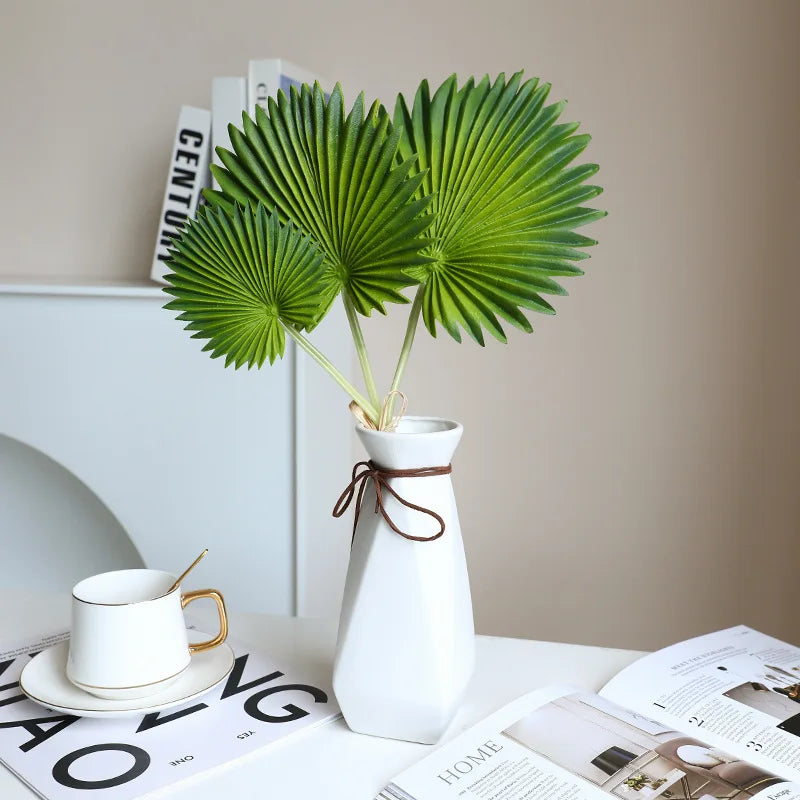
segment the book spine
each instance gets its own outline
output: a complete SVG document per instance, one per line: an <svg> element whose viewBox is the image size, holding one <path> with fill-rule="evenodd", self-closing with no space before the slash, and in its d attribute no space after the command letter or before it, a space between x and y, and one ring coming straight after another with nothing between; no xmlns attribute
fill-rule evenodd
<svg viewBox="0 0 800 800"><path fill-rule="evenodd" d="M293 85L299 90L303 82L313 87L315 81L319 81L324 92L329 95L332 89L331 82L318 76L283 59L261 59L249 61L247 92L248 96L247 109L250 116L254 118L256 105L260 105L266 109L268 98L276 98L279 90L283 90L288 97L290 89Z"/></svg>
<svg viewBox="0 0 800 800"><path fill-rule="evenodd" d="M247 100L247 106L248 114L254 119L257 104L267 109L267 101L269 97L276 98L280 80L280 59L260 59L250 61L248 67Z"/></svg>
<svg viewBox="0 0 800 800"><path fill-rule="evenodd" d="M323 91L328 97L334 85L328 80L283 59L278 59L278 89L283 91L288 97L291 86L295 86L299 90L304 83L313 88L315 82L319 82Z"/></svg>
<svg viewBox="0 0 800 800"><path fill-rule="evenodd" d="M188 220L196 212L203 188L209 187L210 179L209 167L211 111L182 105L178 120L160 219L151 276L154 281L165 283L164 277L169 271L166 265L172 240L178 236Z"/></svg>
<svg viewBox="0 0 800 800"><path fill-rule="evenodd" d="M232 123L241 130L242 126L242 112L247 108L247 80L242 77L219 77L212 80L211 119L211 163L218 166L222 165L217 152L218 147L230 150L231 146L228 125ZM212 177L212 188L216 189L220 188L216 180Z"/></svg>

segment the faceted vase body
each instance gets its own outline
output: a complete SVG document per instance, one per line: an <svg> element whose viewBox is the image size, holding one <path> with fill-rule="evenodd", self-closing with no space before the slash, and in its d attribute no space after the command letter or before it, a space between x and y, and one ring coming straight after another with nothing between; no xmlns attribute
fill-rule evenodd
<svg viewBox="0 0 800 800"><path fill-rule="evenodd" d="M356 732L423 743L436 743L456 712L474 667L474 627L466 562L450 474L433 476L389 478L389 485L404 500L437 513L445 521L445 534L433 541L411 541L396 533L376 509L376 494L373 481L368 479L353 543L343 599L332 685L348 726ZM462 435L462 425L443 419L404 417L395 433L356 428L372 463L383 469L408 469L448 465ZM428 537L437 534L441 524L429 515L407 508L384 490L383 505L396 527L410 535Z"/></svg>

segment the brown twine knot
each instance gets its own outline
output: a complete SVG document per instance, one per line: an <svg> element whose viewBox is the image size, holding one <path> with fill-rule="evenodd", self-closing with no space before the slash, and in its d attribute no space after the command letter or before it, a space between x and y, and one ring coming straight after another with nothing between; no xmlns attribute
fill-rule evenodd
<svg viewBox="0 0 800 800"><path fill-rule="evenodd" d="M387 523L396 533L409 540L424 542L434 541L442 536L445 530L445 523L442 517L433 510L414 504L400 497L388 482L390 478L423 477L446 475L452 473L452 465L404 469L386 469L377 467L372 461L364 461L354 464L351 481L340 496L333 510L333 516L338 518L344 514L352 501L358 485L352 539L354 539L359 517L361 504L368 480L372 479L375 485L376 497L375 513L380 512ZM384 506L383 497L383 489L387 490L402 505L432 517L440 524L440 530L431 537L414 536L399 529L393 522ZM362 471L358 471L360 467L365 467Z"/></svg>
<svg viewBox="0 0 800 800"><path fill-rule="evenodd" d="M364 427L370 430L395 431L407 408L407 397L402 391L394 389L387 394L382 404L379 419L376 423L371 419L360 405L354 400L350 402L349 409ZM401 410L395 415L393 410L395 398L399 398L401 402Z"/></svg>

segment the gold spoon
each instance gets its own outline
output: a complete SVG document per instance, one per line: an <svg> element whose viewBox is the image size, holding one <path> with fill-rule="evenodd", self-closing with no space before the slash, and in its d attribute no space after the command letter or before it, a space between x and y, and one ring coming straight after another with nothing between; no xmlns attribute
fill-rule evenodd
<svg viewBox="0 0 800 800"><path fill-rule="evenodd" d="M182 581L186 576L202 559L208 552L208 548L205 548L200 554L192 563L178 578L167 591L166 594L168 594L178 587Z"/></svg>

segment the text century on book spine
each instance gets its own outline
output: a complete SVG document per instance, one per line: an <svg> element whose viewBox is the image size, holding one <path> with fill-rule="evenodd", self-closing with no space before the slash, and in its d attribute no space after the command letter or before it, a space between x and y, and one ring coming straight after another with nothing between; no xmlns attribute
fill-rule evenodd
<svg viewBox="0 0 800 800"><path fill-rule="evenodd" d="M168 180L163 204L156 250L155 272L157 263L163 270L163 264L169 257L168 249L195 211L200 200L202 189L208 185L208 159L210 143L210 121L208 112L185 113L190 109L183 109L177 130Z"/></svg>

